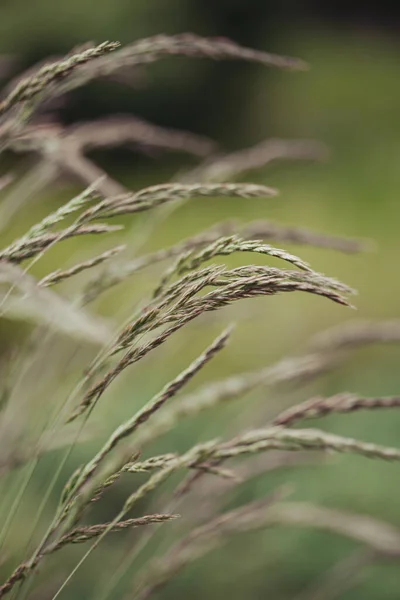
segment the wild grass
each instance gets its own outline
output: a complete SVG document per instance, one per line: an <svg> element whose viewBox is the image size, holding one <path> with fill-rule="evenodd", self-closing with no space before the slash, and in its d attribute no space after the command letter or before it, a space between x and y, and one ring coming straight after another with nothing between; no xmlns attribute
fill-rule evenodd
<svg viewBox="0 0 400 600"><path fill-rule="evenodd" d="M319 336L304 355L288 358L271 366L226 377L181 396L182 389L231 342L232 326L220 334L203 352L128 419L121 422L90 459L64 480L59 503L40 541L35 528L65 472L72 449L85 435L89 418L100 402L117 404L120 399L112 383L190 323L246 299L297 292L318 295L348 309L353 288L313 269L307 262L269 242L307 244L347 253L365 250L366 242L318 234L303 228L260 221L242 225L230 220L167 248L130 259L122 258L127 246L118 244L66 268L61 267L37 279L30 271L50 249L72 238L114 234L124 228L117 218L134 219L137 213L154 211L158 219L171 214L183 201L214 202L223 196L251 202L253 198L273 198L278 192L267 185L227 181L278 159L321 160L327 156L323 144L308 140L271 140L234 154L215 154L215 144L203 137L158 127L128 115L65 127L40 122L54 98L96 79L177 54L198 58L240 59L280 68L305 69L303 61L252 50L223 39L205 39L192 35L152 37L121 48L114 42L80 48L64 58L38 67L11 84L0 103L0 148L18 153L34 153L40 160L24 180L16 183L18 215L33 189L26 184L32 176L36 195L66 172L79 180L85 189L0 251L1 316L34 322L30 342L22 363L43 344L49 367L53 331L88 341L98 347L98 355L85 366L85 374L58 406L47 391L41 405L45 422L27 451L22 449L23 437L17 424L23 405L14 390L27 371L14 356L7 364L9 379L5 375L0 408L0 474L8 487L14 475L21 475L17 492L10 486L11 503L0 531L0 543L9 567L6 538L28 485L43 455L56 444L67 446L61 460L33 514L32 530L21 560L4 577L0 597L28 598L39 567L46 568L47 557L69 545L94 541L52 597L58 597L97 546L111 533L139 527L149 532L132 548L100 597L114 597L117 585L158 523L170 527L181 514L187 531L175 530L171 547L150 561L145 574L138 573L126 598L150 598L187 565L235 535L268 527L302 526L326 530L352 539L374 552L368 554L368 561L400 557L400 530L367 516L336 511L322 506L286 501L289 490L277 488L271 495L228 511L220 508L233 489L252 477L289 465L300 465L312 452L353 454L375 460L400 461L400 449L299 426L305 421L336 413L399 408L400 397L366 397L340 391L329 397L315 397L266 419L255 409L252 426L245 423L238 430L207 441L196 441L182 454L171 447L169 453L142 455L156 441L201 412L212 412L258 388L300 385L337 366L353 348L374 342L400 342L400 322L349 324ZM206 156L205 161L190 172L178 174L175 181L131 191L113 179L85 154L88 149L129 143ZM90 308L98 297L143 269L161 263L168 263L137 310L116 331ZM131 491L115 509L112 521L87 524L92 509L122 477L128 478ZM177 486L161 508L149 514L131 517L170 477ZM84 273L83 283L71 298L55 287ZM223 263L225 257L242 253L249 262L236 268ZM10 216L12 192L4 201L4 228ZM72 437L63 438L67 423L76 422ZM288 264L284 267L268 266L270 256ZM0 178L0 188L8 189L11 177ZM266 264L251 264L253 254L260 255Z"/></svg>

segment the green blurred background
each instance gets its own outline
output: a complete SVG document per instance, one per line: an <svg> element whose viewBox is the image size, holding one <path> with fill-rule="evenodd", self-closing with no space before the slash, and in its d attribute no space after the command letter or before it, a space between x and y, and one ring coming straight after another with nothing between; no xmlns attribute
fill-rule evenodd
<svg viewBox="0 0 400 600"><path fill-rule="evenodd" d="M14 0L0 4L0 54L14 56L20 71L48 55L61 54L88 40L116 39L125 43L150 35L191 31L203 35L225 36L250 47L302 57L312 65L309 72L289 73L244 63L172 58L147 68L138 90L112 83L97 83L77 91L61 106L59 117L65 123L117 113L131 113L160 125L185 129L212 137L226 151L252 145L268 137L317 138L331 148L331 160L323 164L279 163L245 177L281 189L278 200L191 202L158 226L142 251L163 247L226 218L236 217L246 221L263 218L329 233L375 240L375 251L351 257L331 251L287 246L319 270L347 282L359 290L356 313L318 298L292 294L253 301L191 326L137 368L133 368L104 400L94 421L95 440L77 447L65 472L89 458L109 431L144 402L183 367L231 320L239 321L230 346L196 380L195 384L269 364L304 350L311 336L325 327L351 319L399 317L399 251L400 130L399 27L397 3L380 3L379 8L316 2L141 0L88 1ZM329 567L353 552L357 545L332 535L297 529L277 529L237 538L186 570L160 594L160 598L255 598L298 599ZM297 390L258 392L215 413L184 424L176 432L154 445L154 452L181 450L216 435L229 435L231 424L246 420L253 407L260 403L268 414L317 392L327 394L346 390L369 395L398 394L400 348L377 346L356 352L346 363L311 385ZM274 473L240 489L229 504L259 496L287 480L294 485L293 498L366 513L400 525L398 466L345 456L325 464ZM21 444L53 400L64 398L93 354L93 349L53 338L51 362L43 347L20 382L20 402L27 416L20 433ZM174 173L195 163L177 156L146 157L132 152L113 151L96 154L96 160L131 189L170 180ZM98 548L61 596L65 598L96 598L130 546L130 536L114 536ZM40 461L8 536L5 573L19 558L28 538L35 510L61 455L55 451ZM333 417L320 424L330 431L400 447L400 415L373 413ZM367 568L357 587L339 596L345 600L397 600L400 596L399 565L387 564ZM88 256L121 240L134 244L147 219L126 219L127 232L110 240L82 245L69 242L50 252L34 268L40 276L61 265L74 264L78 252ZM63 185L32 198L2 234L2 246L72 195L79 188ZM139 275L107 295L92 308L111 320L127 314L154 281L154 271ZM73 547L51 560L40 576L40 598L52 597L51 581L59 582L84 551ZM27 330L4 318L0 325L0 350L5 357L25 341ZM92 520L111 519L133 484L128 479L114 489ZM150 554L174 538L163 531L121 582L115 597L129 590L129 579ZM5 515L23 474L17 473L2 483L3 511ZM0 165L0 174L11 168L21 174L32 165L32 160L6 156ZM37 538L48 523L61 488L60 482L41 520ZM64 291L72 295L84 280L79 278Z"/></svg>

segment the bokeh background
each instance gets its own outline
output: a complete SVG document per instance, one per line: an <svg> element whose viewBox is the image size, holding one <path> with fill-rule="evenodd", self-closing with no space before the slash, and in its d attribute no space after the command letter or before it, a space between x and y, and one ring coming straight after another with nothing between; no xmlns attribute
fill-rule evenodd
<svg viewBox="0 0 400 600"><path fill-rule="evenodd" d="M359 290L356 313L318 298L297 295L253 301L192 326L126 376L106 398L93 422L93 439L76 447L64 474L90 457L106 434L181 369L231 320L239 322L230 347L198 376L195 384L273 363L285 356L303 352L312 334L344 320L399 317L400 280L398 276L399 236L400 145L399 10L397 3L270 2L259 0L127 0L99 1L3 0L0 7L0 54L14 59L13 74L48 56L61 54L88 40L118 39L124 44L149 35L190 31L202 35L225 36L250 47L301 57L312 65L308 72L286 72L244 63L172 58L146 68L132 86L101 82L75 91L57 110L63 124L118 113L133 114L163 126L185 129L213 138L225 152L243 148L270 137L319 139L331 149L330 161L320 163L275 163L244 178L277 187L281 196L273 200L190 202L157 227L142 251L164 246L231 216L247 221L264 218L330 233L375 240L375 250L351 257L331 251L286 246L311 262L314 268L345 281ZM160 594L160 598L240 598L308 599L307 592L326 571L357 548L356 544L329 534L299 529L282 528L236 538L184 571ZM396 345L359 350L333 372L298 390L272 391L261 390L215 413L187 423L153 446L154 452L182 450L216 435L229 435L231 424L247 418L252 406L263 405L267 413L318 393L329 394L346 390L368 395L398 394L400 349ZM276 472L241 488L229 501L232 505L266 493L287 480L293 485L293 498L374 515L400 526L398 466L344 456L323 464ZM65 396L93 355L93 348L57 337L36 351L19 381L18 400L24 418L18 438L23 445L50 404ZM194 165L194 161L175 155L148 156L132 151L98 152L95 160L131 189L170 180L174 173ZM114 536L96 550L62 594L62 598L96 598L128 550L133 539L129 536ZM40 461L9 531L4 566L5 573L18 561L29 537L36 508L61 455L54 451ZM400 446L400 415L375 413L332 417L322 423L328 430L388 445ZM64 180L61 184L30 198L1 234L3 246L80 189ZM354 588L339 596L345 600L395 600L399 598L400 580L398 565L386 564L367 567ZM114 323L125 317L154 280L154 271L129 280L94 305L93 309ZM48 253L33 269L39 276L113 244L95 241L83 246L71 241ZM37 598L49 598L84 550L74 548L53 559L40 575ZM4 360L30 339L31 326L5 318L0 323L0 352ZM114 593L116 598L129 589L129 581L155 551L166 547L169 538L162 533L143 551ZM124 479L95 514L94 521L112 518L133 482ZM20 178L34 165L34 158L6 155L0 164L1 175L11 168ZM1 483L2 518L6 516L23 474L18 472ZM62 476L45 509L34 537L38 539L48 523L62 486ZM127 232L114 240L134 244L147 220L127 219ZM64 289L71 297L83 282L80 278Z"/></svg>

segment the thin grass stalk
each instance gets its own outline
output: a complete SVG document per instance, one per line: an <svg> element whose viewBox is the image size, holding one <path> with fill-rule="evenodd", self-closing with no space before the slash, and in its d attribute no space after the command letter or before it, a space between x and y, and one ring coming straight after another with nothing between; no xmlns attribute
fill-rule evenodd
<svg viewBox="0 0 400 600"><path fill-rule="evenodd" d="M45 556L55 552L69 544L77 544L84 543L100 536L107 530L111 532L119 531L149 525L155 523L164 523L176 519L180 515L170 515L157 514L153 515L148 515L138 518L130 519L116 523L111 528L109 523L105 523L84 527L76 528L61 538L56 542L50 545L40 554L38 554L33 562L23 563L17 567L9 578L0 588L0 599L7 594L20 582L24 580L32 569L36 568Z"/></svg>
<svg viewBox="0 0 400 600"><path fill-rule="evenodd" d="M99 466L104 460L124 438L132 435L138 428L149 420L168 401L172 398L209 362L225 347L231 334L231 327L216 338L212 344L177 377L165 386L163 390L152 399L130 419L116 429L109 439L98 453L86 466L80 474L76 483L73 487L72 492L74 494L79 491L84 484L90 479ZM117 472L120 470L113 465L113 471Z"/></svg>
<svg viewBox="0 0 400 600"><path fill-rule="evenodd" d="M122 48L114 53L112 60L103 59L81 68L69 77L67 81L62 82L56 92L59 94L81 86L96 78L109 76L124 68L130 68L154 62L163 58L175 55L187 56L193 58L205 58L217 60L241 60L258 63L263 65L286 69L303 70L307 68L307 64L302 60L289 57L280 56L239 46L230 40L222 38L203 38L191 33L172 36L160 35L138 41Z"/></svg>
<svg viewBox="0 0 400 600"><path fill-rule="evenodd" d="M46 276L39 281L39 286L48 287L58 284L75 275L99 265L113 258L126 249L126 245L119 245L87 260L79 263L68 269L59 269Z"/></svg>
<svg viewBox="0 0 400 600"><path fill-rule="evenodd" d="M299 421L313 419L322 417L336 413L347 413L362 410L369 410L391 408L396 408L400 407L400 397L396 396L392 397L375 397L371 398L358 396L354 394L346 393L342 393L327 398L321 397L312 398L300 404L290 408L284 411L274 418L273 424L279 426L290 426Z"/></svg>

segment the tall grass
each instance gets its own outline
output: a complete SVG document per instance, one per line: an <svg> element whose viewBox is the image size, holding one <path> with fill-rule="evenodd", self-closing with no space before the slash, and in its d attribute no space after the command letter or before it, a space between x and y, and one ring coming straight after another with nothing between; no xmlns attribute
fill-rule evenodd
<svg viewBox="0 0 400 600"><path fill-rule="evenodd" d="M0 149L20 153L33 153L38 161L24 180L11 183L11 177L1 177L0 187L14 186L1 205L4 229L12 216L22 214L24 202L68 173L80 181L83 190L0 251L1 316L33 322L29 343L7 361L0 415L0 474L12 499L5 506L0 542L6 564L0 597L26 598L31 594L39 567L46 569L47 557L71 544L88 544L88 549L51 595L58 597L97 546L111 533L140 527L145 531L101 593L101 598L115 597L115 590L138 553L151 538L154 523L173 528L180 515L184 527L173 529L171 546L149 561L145 573L138 573L127 598L150 598L185 566L237 534L267 527L297 525L322 529L352 538L369 549L368 561L400 556L400 530L370 517L288 500L289 488L279 488L266 497L222 513L221 505L236 486L269 470L302 463L310 452L355 454L374 460L400 461L400 450L301 426L303 422L334 413L399 408L400 397L367 398L340 391L329 398L316 397L265 420L255 407L251 424L205 442L194 440L191 448L180 454L173 446L168 453L141 456L160 437L204 410L208 413L258 387L298 386L343 362L353 348L373 342L400 342L400 322L350 324L317 339L304 356L293 357L262 369L236 374L181 396L182 389L231 342L233 327L224 330L202 353L129 418L121 422L90 459L66 477L71 451L90 429L88 421L100 402L118 404L115 382L125 371L168 342L169 338L185 326L245 299L300 292L319 296L347 309L354 291L350 286L318 272L297 256L269 244L291 242L329 248L348 253L364 250L364 241L322 235L303 228L258 221L243 226L231 220L154 253L124 259L125 245L116 245L66 268L61 267L39 278L30 272L49 250L72 238L115 235L140 212L156 213L156 223L185 202L214 202L223 197L245 199L274 197L278 191L266 185L227 181L278 159L324 160L325 146L311 140L271 140L231 155L217 154L213 142L190 133L164 129L128 115L65 127L42 119L56 97L98 79L176 54L200 58L245 60L288 70L307 68L303 61L243 48L225 39L206 39L190 34L142 40L122 48L114 42L79 48L66 57L37 67L10 84L0 104ZM49 395L42 401L43 424L27 447L20 424L24 405L15 393L38 352L52 369L51 342L54 332L89 342L99 350L96 357L85 366L85 374L58 405ZM173 182L128 191L87 156L88 149L127 144L186 152L205 160L193 170L179 174ZM66 448L37 506L32 509L31 535L18 565L9 567L16 557L7 558L8 533L30 481L46 453L58 445ZM138 308L115 330L92 309L94 301L141 270L160 263L167 264ZM88 521L106 492L127 476L132 490L115 509L112 520L91 525ZM177 488L149 514L131 517L170 477ZM40 540L36 529L60 481L64 480L59 502ZM83 283L71 298L56 287L82 273ZM233 267L223 263L225 257L239 253L249 258L248 265ZM269 256L282 261L282 267L269 266ZM251 264L253 254L262 255L263 264ZM153 232L151 227L142 235L142 241Z"/></svg>

